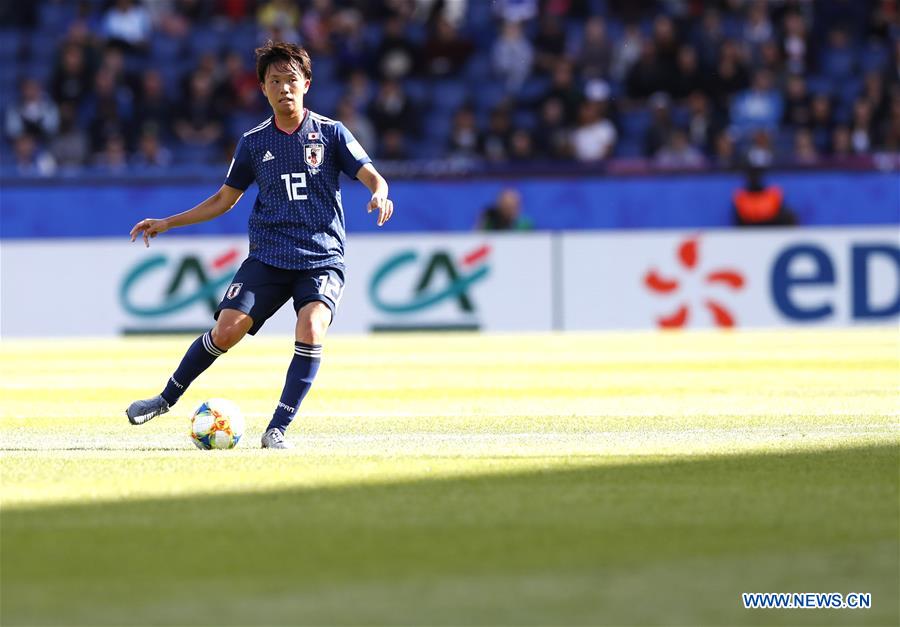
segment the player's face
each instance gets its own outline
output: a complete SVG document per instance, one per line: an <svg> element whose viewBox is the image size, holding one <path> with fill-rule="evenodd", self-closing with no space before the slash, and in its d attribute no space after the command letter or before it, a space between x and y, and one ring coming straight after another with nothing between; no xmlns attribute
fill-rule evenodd
<svg viewBox="0 0 900 627"><path fill-rule="evenodd" d="M285 65L271 65L267 70L265 83L261 87L270 105L276 113L288 116L299 115L303 108L303 97L309 88L311 82L293 67Z"/></svg>

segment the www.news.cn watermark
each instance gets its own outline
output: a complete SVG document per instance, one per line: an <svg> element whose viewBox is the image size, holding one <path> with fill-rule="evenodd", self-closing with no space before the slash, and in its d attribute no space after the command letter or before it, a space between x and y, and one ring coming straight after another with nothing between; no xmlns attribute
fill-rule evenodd
<svg viewBox="0 0 900 627"><path fill-rule="evenodd" d="M745 609L870 609L872 604L872 593L862 593L850 592L845 595L837 592L827 593L818 593L809 592L805 593L741 593L741 599Z"/></svg>

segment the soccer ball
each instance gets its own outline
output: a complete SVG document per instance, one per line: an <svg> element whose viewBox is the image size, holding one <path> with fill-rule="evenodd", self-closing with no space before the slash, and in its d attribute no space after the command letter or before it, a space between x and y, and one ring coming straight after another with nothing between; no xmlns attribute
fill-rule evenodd
<svg viewBox="0 0 900 627"><path fill-rule="evenodd" d="M194 444L202 450L235 448L244 432L244 419L240 410L235 403L225 399L216 398L206 401L200 405L191 417L191 438Z"/></svg>

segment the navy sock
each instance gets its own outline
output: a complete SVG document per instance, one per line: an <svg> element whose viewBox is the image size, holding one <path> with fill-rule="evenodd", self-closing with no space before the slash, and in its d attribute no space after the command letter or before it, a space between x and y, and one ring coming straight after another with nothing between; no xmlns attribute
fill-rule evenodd
<svg viewBox="0 0 900 627"><path fill-rule="evenodd" d="M167 383L165 388L161 394L164 399L171 406L175 404L193 381L213 363L217 357L227 352L217 347L212 341L211 332L207 332L196 339L186 352L179 366Z"/></svg>
<svg viewBox="0 0 900 627"><path fill-rule="evenodd" d="M288 369L284 388L280 400L267 429L276 428L284 432L295 416L303 400L311 387L321 362L322 346L295 342L295 354Z"/></svg>

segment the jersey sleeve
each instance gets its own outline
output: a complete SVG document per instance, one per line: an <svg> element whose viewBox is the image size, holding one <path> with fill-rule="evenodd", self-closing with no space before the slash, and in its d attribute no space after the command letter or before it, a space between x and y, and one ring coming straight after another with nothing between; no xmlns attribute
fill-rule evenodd
<svg viewBox="0 0 900 627"><path fill-rule="evenodd" d="M340 122L336 126L339 162L342 171L352 178L356 178L356 174L362 166L373 161L348 129Z"/></svg>
<svg viewBox="0 0 900 627"><path fill-rule="evenodd" d="M250 152L243 136L239 141L236 148L234 157L232 161L226 176L225 184L236 189L245 190L250 186L255 179L255 174L251 165Z"/></svg>

